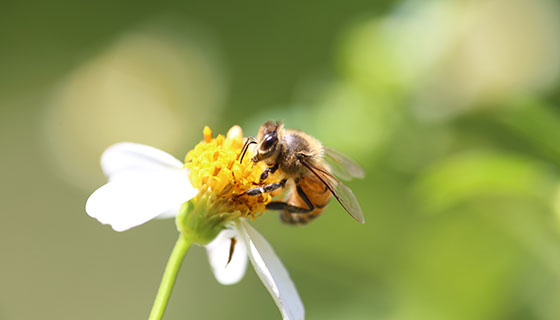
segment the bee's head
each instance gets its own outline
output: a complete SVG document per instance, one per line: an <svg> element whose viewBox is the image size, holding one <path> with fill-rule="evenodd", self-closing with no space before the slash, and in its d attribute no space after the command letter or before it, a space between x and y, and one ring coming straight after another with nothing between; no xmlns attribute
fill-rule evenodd
<svg viewBox="0 0 560 320"><path fill-rule="evenodd" d="M265 160L271 164L275 162L279 149L279 142L281 138L281 133L283 128L283 124L279 122L268 121L260 127L257 138L257 148L255 149L255 153L252 159L252 161L256 162L260 161Z"/></svg>

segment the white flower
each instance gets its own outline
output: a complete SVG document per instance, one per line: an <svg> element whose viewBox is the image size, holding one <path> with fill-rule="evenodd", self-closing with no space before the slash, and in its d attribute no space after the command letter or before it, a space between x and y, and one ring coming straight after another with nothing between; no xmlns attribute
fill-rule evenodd
<svg viewBox="0 0 560 320"><path fill-rule="evenodd" d="M86 213L104 224L109 224L116 231L123 231L142 224L155 218L167 218L174 217L182 204L196 196L198 192L190 183L187 170L183 168L183 163L167 153L152 147L130 143L121 143L112 146L105 151L101 159L101 166L110 181L95 191L86 202ZM210 264L217 280L223 284L234 284L242 278L245 272L248 256L259 277L274 299L284 319L304 319L304 308L297 291L287 271L268 242L243 218L239 218L218 234L216 238L206 246ZM237 242L230 263L228 261L232 237Z"/></svg>

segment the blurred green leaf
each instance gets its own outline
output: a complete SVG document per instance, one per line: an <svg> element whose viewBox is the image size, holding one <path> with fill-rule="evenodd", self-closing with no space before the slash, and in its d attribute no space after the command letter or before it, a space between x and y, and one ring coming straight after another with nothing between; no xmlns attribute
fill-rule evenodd
<svg viewBox="0 0 560 320"><path fill-rule="evenodd" d="M499 124L512 134L519 139L539 155L554 162L555 164L560 165L560 117L557 111L552 107L538 100L525 98L527 99L512 102L508 107L507 111L503 111L498 114L496 118Z"/></svg>
<svg viewBox="0 0 560 320"><path fill-rule="evenodd" d="M414 192L423 209L429 212L439 212L478 198L499 197L527 197L542 201L548 199L552 194L556 176L546 165L522 156L494 151L469 151L443 160L422 174L414 185Z"/></svg>
<svg viewBox="0 0 560 320"><path fill-rule="evenodd" d="M395 283L400 293L396 319L434 320L439 319L443 320L502 319L502 315L508 312L508 295L518 274L516 269L522 256L516 243L511 241L511 237L489 220L485 210L473 210L469 208L465 210L459 210L453 215L441 215L418 223L408 236L400 253L402 257L395 271Z"/></svg>

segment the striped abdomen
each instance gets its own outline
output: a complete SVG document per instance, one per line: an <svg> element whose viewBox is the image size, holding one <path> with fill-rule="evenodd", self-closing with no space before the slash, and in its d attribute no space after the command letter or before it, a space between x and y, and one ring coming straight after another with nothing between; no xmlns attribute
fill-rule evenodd
<svg viewBox="0 0 560 320"><path fill-rule="evenodd" d="M292 224L306 224L322 213L329 201L332 195L330 191L321 180L320 180L312 173L294 181L295 185L286 201L289 204L296 207L305 208L311 208L304 199L306 197L314 208L310 212L300 213L291 212L286 209L280 215L282 221Z"/></svg>

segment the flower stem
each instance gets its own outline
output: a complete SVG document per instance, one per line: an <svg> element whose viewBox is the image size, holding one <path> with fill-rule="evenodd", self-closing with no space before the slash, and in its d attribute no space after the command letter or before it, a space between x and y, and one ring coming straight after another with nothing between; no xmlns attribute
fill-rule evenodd
<svg viewBox="0 0 560 320"><path fill-rule="evenodd" d="M183 236L180 236L176 243L171 254L164 272L162 280L149 317L149 320L158 320L162 319L165 310L172 290L179 270L183 260L188 250L192 243L184 238Z"/></svg>

